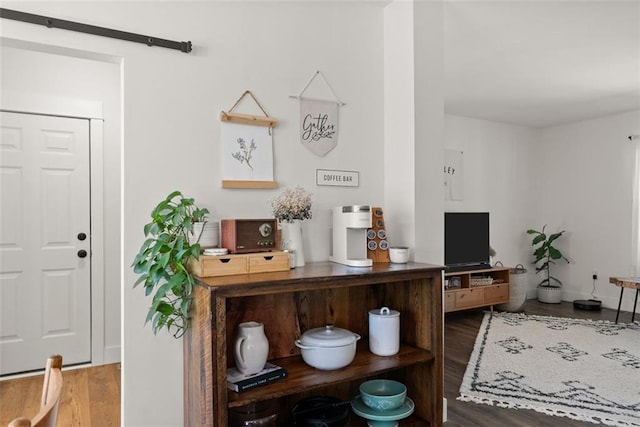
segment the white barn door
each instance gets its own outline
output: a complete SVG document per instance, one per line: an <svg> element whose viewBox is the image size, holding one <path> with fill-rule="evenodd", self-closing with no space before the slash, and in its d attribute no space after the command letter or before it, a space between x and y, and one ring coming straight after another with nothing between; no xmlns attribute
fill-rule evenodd
<svg viewBox="0 0 640 427"><path fill-rule="evenodd" d="M41 369L47 357L56 353L63 355L66 365L91 362L91 253L90 202L90 120L6 112L1 112L0 125L0 375Z"/></svg>

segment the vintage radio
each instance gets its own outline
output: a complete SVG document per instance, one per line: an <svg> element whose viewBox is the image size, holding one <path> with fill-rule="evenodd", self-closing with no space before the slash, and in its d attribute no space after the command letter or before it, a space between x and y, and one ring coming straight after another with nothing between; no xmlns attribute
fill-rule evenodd
<svg viewBox="0 0 640 427"><path fill-rule="evenodd" d="M278 250L277 233L277 221L274 217L270 219L221 219L221 239L222 247L226 248L232 253L247 253Z"/></svg>

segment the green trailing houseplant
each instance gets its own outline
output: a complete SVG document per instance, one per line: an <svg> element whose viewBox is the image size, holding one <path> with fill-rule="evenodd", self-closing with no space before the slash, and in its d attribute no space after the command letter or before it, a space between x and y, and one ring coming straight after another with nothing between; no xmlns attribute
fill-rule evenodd
<svg viewBox="0 0 640 427"><path fill-rule="evenodd" d="M545 233L546 225L544 225L541 231L533 229L528 229L527 234L533 235L532 246L534 246L534 255L535 259L533 263L536 267L536 274L542 272L547 276L537 286L542 287L558 288L562 287L562 282L555 277L551 276L551 266L555 261L560 260L569 261L560 250L553 246L553 243L563 235L565 230L548 235Z"/></svg>
<svg viewBox="0 0 640 427"><path fill-rule="evenodd" d="M151 211L152 221L144 226L145 241L142 245L132 265L134 272L140 276L133 286L144 284L146 296L152 295L152 302L147 314L145 323L151 322L154 334L165 328L177 338L181 337L189 326L189 313L191 305L194 279L187 269L187 263L191 257L198 259L200 254L200 243L190 243L189 234L193 229L194 222L203 222L209 212L206 208L198 208L192 198L185 198L180 191L173 191Z"/></svg>

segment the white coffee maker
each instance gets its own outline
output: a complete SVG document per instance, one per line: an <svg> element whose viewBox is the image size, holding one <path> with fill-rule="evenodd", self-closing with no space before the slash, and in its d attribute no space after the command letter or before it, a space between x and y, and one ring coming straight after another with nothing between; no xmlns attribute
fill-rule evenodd
<svg viewBox="0 0 640 427"><path fill-rule="evenodd" d="M367 258L367 230L372 227L371 211L371 207L366 205L354 205L350 206L342 206L333 208L332 250L329 259L331 261L349 266L360 267L368 267L373 265L372 259Z"/></svg>

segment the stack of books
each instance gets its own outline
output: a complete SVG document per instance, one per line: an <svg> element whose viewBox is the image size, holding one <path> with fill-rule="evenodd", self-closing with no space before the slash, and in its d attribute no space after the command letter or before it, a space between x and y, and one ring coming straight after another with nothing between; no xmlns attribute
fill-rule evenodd
<svg viewBox="0 0 640 427"><path fill-rule="evenodd" d="M234 367L227 369L227 388L236 392L242 392L257 387L269 384L280 379L285 378L288 376L286 369L270 363L266 363L264 369L258 373L249 375L246 375L240 372Z"/></svg>

